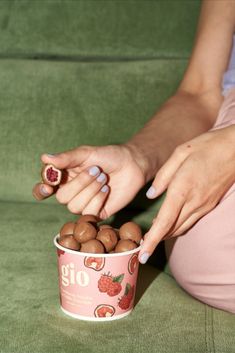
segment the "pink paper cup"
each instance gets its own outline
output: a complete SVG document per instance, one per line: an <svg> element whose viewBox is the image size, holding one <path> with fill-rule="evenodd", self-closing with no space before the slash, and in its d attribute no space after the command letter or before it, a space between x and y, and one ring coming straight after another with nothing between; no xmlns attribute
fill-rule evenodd
<svg viewBox="0 0 235 353"><path fill-rule="evenodd" d="M58 243L59 233L54 239L54 244L57 248L60 300L61 308L64 313L78 319L92 321L108 321L122 318L130 314L133 309L136 287L139 266L138 255L141 246L128 252L105 254L95 254L76 251L65 248Z"/></svg>

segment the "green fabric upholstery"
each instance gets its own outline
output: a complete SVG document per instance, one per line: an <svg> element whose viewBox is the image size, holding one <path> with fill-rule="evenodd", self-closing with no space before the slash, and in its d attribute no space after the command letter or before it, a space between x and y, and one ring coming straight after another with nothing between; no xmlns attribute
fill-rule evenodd
<svg viewBox="0 0 235 353"><path fill-rule="evenodd" d="M43 57L64 56L71 60L75 60L83 58L95 61L99 58L108 58L115 61L125 58L150 58L173 57L181 58L189 55L192 46L192 42L200 4L198 0L194 1L186 0L166 1L158 0L154 1L149 0L56 0L0 0L0 24L1 28L0 45L0 52L2 56Z"/></svg>
<svg viewBox="0 0 235 353"><path fill-rule="evenodd" d="M6 353L32 353L65 353L73 352L89 353L94 352L105 353L119 350L124 353L167 352L233 352L234 334L234 315L213 309L193 299L176 284L173 278L149 265L141 265L136 298L137 303L133 312L124 319L103 323L94 323L79 321L66 316L60 311L59 302L56 260L56 254L52 240L60 225L65 221L76 218L69 215L65 208L55 205L9 202L0 202L1 222L1 247L0 266L1 270L0 351Z"/></svg>
<svg viewBox="0 0 235 353"><path fill-rule="evenodd" d="M143 126L159 107L175 90L184 72L192 46L200 5L198 0L158 0L154 1L142 0L0 0L0 155L1 164L0 183L0 231L1 235L0 260L0 299L0 353L93 353L109 353L119 351L125 353L189 353L234 352L235 343L234 338L235 316L208 306L196 300L181 289L171 275L165 260L162 242L158 247L148 264L140 267L135 309L130 315L123 319L107 323L91 323L72 319L61 312L59 305L56 253L52 241L63 223L76 218L64 205L59 205L55 197L39 202L32 198L32 186L40 180L40 155L45 152L59 152L84 144L98 145L124 142ZM163 198L153 202L145 199L146 186L128 206L109 219L115 227L133 218L146 231L160 206Z"/></svg>

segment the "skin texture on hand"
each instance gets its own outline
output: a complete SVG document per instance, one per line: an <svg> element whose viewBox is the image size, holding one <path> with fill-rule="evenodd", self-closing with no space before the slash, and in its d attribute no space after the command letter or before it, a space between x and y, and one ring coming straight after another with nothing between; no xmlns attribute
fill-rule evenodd
<svg viewBox="0 0 235 353"><path fill-rule="evenodd" d="M136 163L139 156L135 157L133 152L127 147L123 145L110 145L101 147L87 146L82 146L50 157L46 154L41 155L41 159L43 163L51 163L60 169L65 169L68 175L66 183L60 185L55 194L56 198L59 203L66 204L70 212L77 214L93 214L98 216L102 219L107 218L115 213L128 204L145 184L145 177L143 171L140 166L144 162ZM33 190L33 196L38 199L42 199L36 196L41 194L39 188L43 186L47 191L49 197L54 192L53 188L45 184L36 184ZM97 171L97 175L90 175L90 170ZM96 180L103 175L102 183ZM102 191L103 186L106 186L106 192Z"/></svg>
<svg viewBox="0 0 235 353"><path fill-rule="evenodd" d="M174 236L178 236L184 233L197 221L215 207L224 195L235 182L235 125L205 133L177 147L173 153L167 161L157 173L148 194L149 198L155 198L161 194L167 189L166 196L158 214L154 221L152 226L149 231L145 234L140 256L145 253L151 255L157 245L162 240Z"/></svg>

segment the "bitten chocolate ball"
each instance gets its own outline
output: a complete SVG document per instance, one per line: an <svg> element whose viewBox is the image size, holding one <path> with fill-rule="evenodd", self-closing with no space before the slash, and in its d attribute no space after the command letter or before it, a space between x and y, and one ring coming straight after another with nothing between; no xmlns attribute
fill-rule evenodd
<svg viewBox="0 0 235 353"><path fill-rule="evenodd" d="M96 238L97 232L95 226L88 222L81 222L76 225L74 231L74 237L79 243L83 243Z"/></svg>
<svg viewBox="0 0 235 353"><path fill-rule="evenodd" d="M61 237L58 241L59 244L64 247L69 249L78 251L80 248L80 244L74 239L73 235L65 235Z"/></svg>
<svg viewBox="0 0 235 353"><path fill-rule="evenodd" d="M95 253L103 253L105 252L103 244L98 240L97 239L93 239L81 244L80 252Z"/></svg>
<svg viewBox="0 0 235 353"><path fill-rule="evenodd" d="M127 222L120 227L119 234L121 239L126 240L131 240L135 242L139 245L142 238L142 233L141 229L136 223L132 222Z"/></svg>
<svg viewBox="0 0 235 353"><path fill-rule="evenodd" d="M102 228L98 233L96 239L98 239L104 246L107 252L113 250L116 245L118 241L117 235L115 230L111 228Z"/></svg>
<svg viewBox="0 0 235 353"><path fill-rule="evenodd" d="M68 222L64 224L60 230L60 237L62 237L64 235L70 235L68 234L72 235L71 234L73 235L75 226L76 224L72 222Z"/></svg>
<svg viewBox="0 0 235 353"><path fill-rule="evenodd" d="M82 222L88 222L93 223L97 224L95 223L99 222L99 218L97 216L88 214L86 215L81 215L77 221L76 223L78 224Z"/></svg>
<svg viewBox="0 0 235 353"><path fill-rule="evenodd" d="M138 247L137 246L136 243L130 240L126 239L121 239L123 240L119 240L115 248L115 253L129 251L134 249Z"/></svg>
<svg viewBox="0 0 235 353"><path fill-rule="evenodd" d="M53 186L59 185L61 181L62 177L62 171L51 164L45 164L42 168L41 173L42 181L46 184Z"/></svg>

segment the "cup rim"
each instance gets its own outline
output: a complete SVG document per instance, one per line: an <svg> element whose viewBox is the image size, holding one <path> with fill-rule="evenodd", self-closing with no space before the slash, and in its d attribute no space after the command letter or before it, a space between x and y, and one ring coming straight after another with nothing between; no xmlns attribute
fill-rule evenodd
<svg viewBox="0 0 235 353"><path fill-rule="evenodd" d="M118 253L105 253L101 254L93 253L82 252L66 248L60 245L57 241L59 237L59 232L54 238L54 240L53 241L55 246L59 249L67 253L76 254L74 255L85 257L105 257L105 258L122 256L126 256L139 252L141 248L141 245L140 245L136 248L132 250L127 251Z"/></svg>

